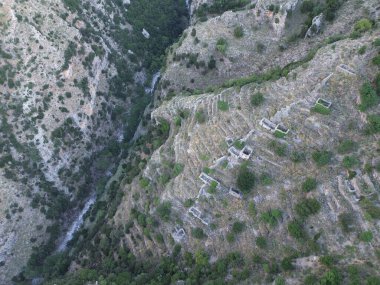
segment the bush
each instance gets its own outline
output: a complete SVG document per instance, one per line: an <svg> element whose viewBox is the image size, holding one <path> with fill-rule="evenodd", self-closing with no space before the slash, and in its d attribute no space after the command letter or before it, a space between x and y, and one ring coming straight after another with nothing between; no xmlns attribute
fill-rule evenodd
<svg viewBox="0 0 380 285"><path fill-rule="evenodd" d="M306 0L302 2L300 9L301 13L305 13L304 14L308 13L312 13L314 8L314 2L310 0Z"/></svg>
<svg viewBox="0 0 380 285"><path fill-rule="evenodd" d="M277 155L282 157L286 155L287 149L286 145L278 142L274 140L272 140L269 144L270 149L272 149Z"/></svg>
<svg viewBox="0 0 380 285"><path fill-rule="evenodd" d="M226 39L222 38L219 38L216 44L216 49L223 54L225 54L227 50L227 43Z"/></svg>
<svg viewBox="0 0 380 285"><path fill-rule="evenodd" d="M264 100L264 95L261 93L260 92L253 94L251 97L251 102L252 106L258 107L258 106L262 105L265 99Z"/></svg>
<svg viewBox="0 0 380 285"><path fill-rule="evenodd" d="M256 45L256 51L261 54L262 53L264 52L266 48L264 44L260 42L257 42Z"/></svg>
<svg viewBox="0 0 380 285"><path fill-rule="evenodd" d="M193 207L194 201L193 199L187 199L186 201L185 199L184 205L186 208L190 208L192 205Z"/></svg>
<svg viewBox="0 0 380 285"><path fill-rule="evenodd" d="M220 100L217 102L217 106L219 110L224 111L228 111L229 109L229 107L228 102L224 101L220 101Z"/></svg>
<svg viewBox="0 0 380 285"><path fill-rule="evenodd" d="M161 219L165 220L163 221L168 221L170 219L171 211L171 203L169 202L162 202L157 208L157 213Z"/></svg>
<svg viewBox="0 0 380 285"><path fill-rule="evenodd" d="M295 220L288 223L288 231L290 236L298 240L302 240L306 238L306 234L301 223L299 221Z"/></svg>
<svg viewBox="0 0 380 285"><path fill-rule="evenodd" d="M316 189L317 184L317 180L316 179L311 177L307 177L305 181L303 182L302 186L302 190L305 192L309 192L315 189Z"/></svg>
<svg viewBox="0 0 380 285"><path fill-rule="evenodd" d="M237 221L233 223L232 227L232 231L234 234L238 234L242 232L245 228L245 224L246 223Z"/></svg>
<svg viewBox="0 0 380 285"><path fill-rule="evenodd" d="M285 257L281 262L281 267L284 271L288 271L296 269L295 268L293 264L292 265L293 258L291 257Z"/></svg>
<svg viewBox="0 0 380 285"><path fill-rule="evenodd" d="M278 221L278 219L280 219L282 215L281 211L277 209L273 209L266 212L261 215L261 220L273 227L277 225Z"/></svg>
<svg viewBox="0 0 380 285"><path fill-rule="evenodd" d="M360 163L359 159L353 156L345 156L342 162L343 167L347 168L348 169L352 168L352 167L356 166Z"/></svg>
<svg viewBox="0 0 380 285"><path fill-rule="evenodd" d="M365 212L370 218L378 220L380 219L380 207L376 206L374 202L366 198L365 198L360 201L360 205L364 210Z"/></svg>
<svg viewBox="0 0 380 285"><path fill-rule="evenodd" d="M321 256L319 259L320 263L321 263L326 266L328 267L332 267L336 262L335 258L333 256L327 255L325 256Z"/></svg>
<svg viewBox="0 0 380 285"><path fill-rule="evenodd" d="M306 218L310 216L311 215L318 213L321 207L319 202L314 198L305 198L295 205L295 210L298 215L302 218Z"/></svg>
<svg viewBox="0 0 380 285"><path fill-rule="evenodd" d="M372 22L369 20L364 18L355 23L354 27L354 31L361 33L365 32L371 29L372 27Z"/></svg>
<svg viewBox="0 0 380 285"><path fill-rule="evenodd" d="M305 153L301 152L293 151L290 155L291 162L292 160L294 163L298 163L302 162L306 160L306 156Z"/></svg>
<svg viewBox="0 0 380 285"><path fill-rule="evenodd" d="M243 193L247 194L248 193L251 191L255 184L256 178L254 173L250 171L246 165L242 165L239 170L238 176L237 179L237 185L242 192Z"/></svg>
<svg viewBox="0 0 380 285"><path fill-rule="evenodd" d="M192 238L193 237L197 239L203 239L207 237L202 228L196 227L198 228L193 228L191 231Z"/></svg>
<svg viewBox="0 0 380 285"><path fill-rule="evenodd" d="M175 177L182 173L182 172L184 169L184 165L179 163L175 163L174 165L173 172L173 177Z"/></svg>
<svg viewBox="0 0 380 285"><path fill-rule="evenodd" d="M312 158L319 168L320 167L325 166L331 162L332 154L331 152L322 150L323 151L316 151L312 153Z"/></svg>
<svg viewBox="0 0 380 285"><path fill-rule="evenodd" d="M357 143L351 140L345 140L341 142L337 148L337 152L340 154L343 154L351 152L356 150L358 146Z"/></svg>
<svg viewBox="0 0 380 285"><path fill-rule="evenodd" d="M339 224L343 232L348 233L353 231L354 227L354 217L352 213L343 213L338 216L339 221Z"/></svg>
<svg viewBox="0 0 380 285"><path fill-rule="evenodd" d="M242 38L244 35L244 31L242 27L240 26L239 26L235 28L234 31L234 36L237 38Z"/></svg>
<svg viewBox="0 0 380 285"><path fill-rule="evenodd" d="M216 61L212 56L209 61L207 66L209 67L207 68L211 70L216 68Z"/></svg>
<svg viewBox="0 0 380 285"><path fill-rule="evenodd" d="M365 54L367 47L368 46L363 45L365 46L363 46L358 49L358 54L361 55Z"/></svg>
<svg viewBox="0 0 380 285"><path fill-rule="evenodd" d="M371 242L373 238L373 235L371 231L365 231L359 234L359 239L364 242Z"/></svg>
<svg viewBox="0 0 380 285"><path fill-rule="evenodd" d="M273 183L272 176L271 178L270 174L266 173L262 173L260 176L260 183L265 186L271 185Z"/></svg>
<svg viewBox="0 0 380 285"><path fill-rule="evenodd" d="M361 86L360 91L361 104L359 106L360 111L364 112L365 111L372 107L376 106L379 102L379 98L377 95L375 90L374 90L369 82L366 82Z"/></svg>
<svg viewBox="0 0 380 285"><path fill-rule="evenodd" d="M366 127L365 132L367 135L371 135L380 132L380 115L369 115L368 118L368 123Z"/></svg>
<svg viewBox="0 0 380 285"><path fill-rule="evenodd" d="M256 238L256 244L259 248L263 249L267 247L267 242L265 238L266 237L260 236Z"/></svg>
<svg viewBox="0 0 380 285"><path fill-rule="evenodd" d="M206 115L204 110L202 109L198 111L195 114L195 118L197 122L197 123L201 124L205 123L206 119Z"/></svg>

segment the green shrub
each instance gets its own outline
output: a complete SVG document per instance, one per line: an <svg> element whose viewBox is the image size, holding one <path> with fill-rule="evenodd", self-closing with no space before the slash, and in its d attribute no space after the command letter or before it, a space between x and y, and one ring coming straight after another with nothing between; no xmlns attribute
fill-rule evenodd
<svg viewBox="0 0 380 285"><path fill-rule="evenodd" d="M218 186L217 182L213 181L210 183L209 189L208 187L207 192L211 194L215 194L216 192L217 184Z"/></svg>
<svg viewBox="0 0 380 285"><path fill-rule="evenodd" d="M375 65L380 66L380 54L376 56L372 59L372 63Z"/></svg>
<svg viewBox="0 0 380 285"><path fill-rule="evenodd" d="M179 163L175 163L174 165L173 172L173 177L175 177L182 173L183 169L184 169L184 165Z"/></svg>
<svg viewBox="0 0 380 285"><path fill-rule="evenodd" d="M312 153L312 158L317 165L317 166L321 167L326 165L330 163L331 162L332 154L331 152L322 150L320 151L316 151Z"/></svg>
<svg viewBox="0 0 380 285"><path fill-rule="evenodd" d="M267 247L267 242L265 238L266 237L260 236L256 238L256 244L259 248L264 249Z"/></svg>
<svg viewBox="0 0 380 285"><path fill-rule="evenodd" d="M324 274L320 280L318 284L323 285L337 285L341 284L342 278L341 274L340 273L337 269L332 269Z"/></svg>
<svg viewBox="0 0 380 285"><path fill-rule="evenodd" d="M240 26L239 26L235 28L234 31L234 36L237 38L242 38L244 35L244 31L242 27Z"/></svg>
<svg viewBox="0 0 380 285"><path fill-rule="evenodd" d="M368 81L361 86L360 91L361 104L359 106L360 111L364 112L365 111L372 107L376 106L379 102L379 98L376 93L376 92Z"/></svg>
<svg viewBox="0 0 380 285"><path fill-rule="evenodd" d="M229 109L229 107L228 102L224 101L220 101L220 100L217 102L217 106L219 110L224 111L228 111Z"/></svg>
<svg viewBox="0 0 380 285"><path fill-rule="evenodd" d="M368 123L366 127L365 132L367 135L371 135L380 132L380 115L369 115L367 119L368 119Z"/></svg>
<svg viewBox="0 0 380 285"><path fill-rule="evenodd" d="M380 285L380 277L378 276L371 276L367 278L366 281L366 285Z"/></svg>
<svg viewBox="0 0 380 285"><path fill-rule="evenodd" d="M365 231L359 234L359 239L364 242L371 242L373 238L373 233L370 231Z"/></svg>
<svg viewBox="0 0 380 285"><path fill-rule="evenodd" d="M311 108L311 111L317 113L324 115L330 115L331 111L330 109L323 106L319 104L316 104L315 106Z"/></svg>
<svg viewBox="0 0 380 285"><path fill-rule="evenodd" d="M244 148L245 144L245 142L241 140L236 140L233 145L238 149L241 150Z"/></svg>
<svg viewBox="0 0 380 285"><path fill-rule="evenodd" d="M264 100L265 102L264 95L262 93L258 92L254 94L251 97L251 105L257 107L263 104Z"/></svg>
<svg viewBox="0 0 380 285"><path fill-rule="evenodd" d="M337 148L337 152L340 154L343 154L348 153L354 151L358 148L358 144L355 142L351 140L343 140L339 145Z"/></svg>
<svg viewBox="0 0 380 285"><path fill-rule="evenodd" d="M307 177L305 181L303 182L302 186L302 190L305 192L309 192L315 189L316 189L317 185L317 181L316 179L311 177Z"/></svg>
<svg viewBox="0 0 380 285"><path fill-rule="evenodd" d="M353 156L345 156L342 162L343 167L347 168L348 169L358 165L360 163L359 159Z"/></svg>
<svg viewBox="0 0 380 285"><path fill-rule="evenodd" d="M310 216L311 215L318 213L321 207L319 202L314 198L305 198L303 199L295 205L295 210L298 215L302 218L306 218Z"/></svg>
<svg viewBox="0 0 380 285"><path fill-rule="evenodd" d="M150 183L149 179L145 178L141 178L139 182L141 188L146 188L148 187Z"/></svg>
<svg viewBox="0 0 380 285"><path fill-rule="evenodd" d="M195 118L197 122L197 123L201 124L205 123L206 119L206 114L204 110L205 109L202 109L198 111L195 114Z"/></svg>
<svg viewBox="0 0 380 285"><path fill-rule="evenodd" d="M256 45L256 51L260 54L262 54L265 50L266 49L265 45L261 42L257 42Z"/></svg>
<svg viewBox="0 0 380 285"><path fill-rule="evenodd" d="M354 228L354 217L352 213L350 213L346 212L348 213L343 213L338 216L339 224L343 232L346 233L352 232Z"/></svg>
<svg viewBox="0 0 380 285"><path fill-rule="evenodd" d="M273 227L277 225L278 221L278 219L280 219L282 215L281 211L277 209L273 209L266 212L262 213L261 218L261 220Z"/></svg>
<svg viewBox="0 0 380 285"><path fill-rule="evenodd" d="M373 219L380 220L380 207L376 206L373 201L370 200L366 198L365 198L360 201L360 205L368 216Z"/></svg>
<svg viewBox="0 0 380 285"><path fill-rule="evenodd" d="M319 259L320 262L324 265L328 267L332 267L336 262L336 261L334 257L330 255L325 255L327 256L321 256Z"/></svg>
<svg viewBox="0 0 380 285"><path fill-rule="evenodd" d="M261 184L265 186L271 185L273 183L272 176L271 178L270 174L266 173L263 173L261 174L259 179Z"/></svg>
<svg viewBox="0 0 380 285"><path fill-rule="evenodd" d="M314 8L314 2L310 0L306 0L302 2L300 9L301 13L307 14L308 13L312 13Z"/></svg>
<svg viewBox="0 0 380 285"><path fill-rule="evenodd" d="M299 221L295 220L288 223L288 231L290 236L298 240L302 240L306 238L306 234L302 225Z"/></svg>
<svg viewBox="0 0 380 285"><path fill-rule="evenodd" d="M243 193L247 194L248 193L251 191L255 184L256 180L255 174L248 169L247 165L242 165L239 170L238 176L237 179L237 185L242 192Z"/></svg>
<svg viewBox="0 0 380 285"><path fill-rule="evenodd" d="M286 156L287 148L287 146L286 145L274 140L272 140L269 144L269 148L273 150L277 155L282 157L285 156Z"/></svg>
<svg viewBox="0 0 380 285"><path fill-rule="evenodd" d="M163 219L165 221L169 221L171 213L171 203L169 202L162 202L157 208L157 213L161 219Z"/></svg>
<svg viewBox="0 0 380 285"><path fill-rule="evenodd" d="M223 54L225 54L227 50L227 43L226 39L222 38L219 38L216 44L216 49Z"/></svg>
<svg viewBox="0 0 380 285"><path fill-rule="evenodd" d="M242 232L245 228L245 223L243 222L237 221L233 223L232 227L232 231L234 234L238 234Z"/></svg>
<svg viewBox="0 0 380 285"><path fill-rule="evenodd" d="M248 209L248 213L249 213L251 217L255 217L257 214L257 210L254 202L252 200L250 203L249 201Z"/></svg>
<svg viewBox="0 0 380 285"><path fill-rule="evenodd" d="M295 163L299 163L304 161L306 160L306 156L305 153L296 151L293 151L290 155L290 159Z"/></svg>
<svg viewBox="0 0 380 285"><path fill-rule="evenodd" d="M285 271L290 271L295 269L294 265L292 264L293 258L291 257L285 257L281 262L281 268Z"/></svg>
<svg viewBox="0 0 380 285"><path fill-rule="evenodd" d="M192 238L193 237L197 239L203 239L207 237L202 228L196 227L198 228L193 228L191 231Z"/></svg>
<svg viewBox="0 0 380 285"><path fill-rule="evenodd" d="M227 232L226 238L229 243L231 243L235 241L235 237L234 233L230 232L228 234Z"/></svg>
<svg viewBox="0 0 380 285"><path fill-rule="evenodd" d="M194 205L194 200L190 198L190 199L185 200L184 205L186 208L189 208Z"/></svg>
<svg viewBox="0 0 380 285"><path fill-rule="evenodd" d="M365 46L363 46L358 49L358 54L361 55L365 54L367 47L368 46L363 45Z"/></svg>
<svg viewBox="0 0 380 285"><path fill-rule="evenodd" d="M356 22L354 26L354 31L361 33L365 32L371 29L372 27L372 23L369 19L365 19L365 18Z"/></svg>

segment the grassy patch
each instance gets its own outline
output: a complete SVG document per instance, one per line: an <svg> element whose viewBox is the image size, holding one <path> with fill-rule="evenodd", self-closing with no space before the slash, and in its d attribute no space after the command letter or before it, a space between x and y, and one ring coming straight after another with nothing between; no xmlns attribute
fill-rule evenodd
<svg viewBox="0 0 380 285"><path fill-rule="evenodd" d="M238 176L237 179L237 185L242 192L246 194L250 192L254 186L256 181L256 178L254 173L250 171L246 165L242 165L239 170Z"/></svg>
<svg viewBox="0 0 380 285"><path fill-rule="evenodd" d="M228 111L229 109L229 107L228 102L224 101L220 101L220 99L217 103L217 106L220 111Z"/></svg>
<svg viewBox="0 0 380 285"><path fill-rule="evenodd" d="M357 150L358 146L359 145L355 142L351 140L344 140L338 145L337 150L337 152L340 154L344 154L352 152L356 150Z"/></svg>
<svg viewBox="0 0 380 285"><path fill-rule="evenodd" d="M287 146L274 140L272 140L269 144L269 148L274 151L277 155L282 157L286 156L287 150Z"/></svg>
<svg viewBox="0 0 380 285"><path fill-rule="evenodd" d="M320 150L322 151L316 151L312 153L312 158L319 168L320 167L324 166L330 163L332 158L332 153L328 151Z"/></svg>
<svg viewBox="0 0 380 285"><path fill-rule="evenodd" d="M331 110L330 109L323 106L319 104L316 104L315 106L311 108L311 112L319 113L320 114L325 115L329 115L331 114Z"/></svg>
<svg viewBox="0 0 380 285"><path fill-rule="evenodd" d="M376 93L375 89L374 89L368 81L361 86L360 91L361 104L359 106L359 110L363 112L375 106L379 103L379 98Z"/></svg>
<svg viewBox="0 0 380 285"><path fill-rule="evenodd" d="M319 212L319 211L321 207L319 202L314 198L305 198L303 199L295 205L295 210L299 217L304 218L306 218Z"/></svg>
<svg viewBox="0 0 380 285"><path fill-rule="evenodd" d="M257 107L263 104L265 100L264 95L261 93L260 92L253 94L251 97L251 105L255 107Z"/></svg>
<svg viewBox="0 0 380 285"><path fill-rule="evenodd" d="M316 189L317 185L317 181L316 179L311 177L307 177L305 181L302 184L302 191L307 192L309 192Z"/></svg>

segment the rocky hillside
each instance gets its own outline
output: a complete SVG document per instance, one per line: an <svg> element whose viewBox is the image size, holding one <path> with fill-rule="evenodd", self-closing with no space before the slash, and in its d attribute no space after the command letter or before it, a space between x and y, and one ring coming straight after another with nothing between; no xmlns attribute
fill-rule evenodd
<svg viewBox="0 0 380 285"><path fill-rule="evenodd" d="M96 191L101 192L116 163L123 154L125 145L133 136L144 109L151 97L151 78L160 68L165 49L176 37L187 23L185 4L169 1L156 11L167 16L151 20L152 9L141 12L144 1L134 4L127 1L19 1L9 0L0 2L0 71L1 113L0 134L1 138L0 171L1 214L0 231L0 283L5 284L18 273L29 257L33 246L37 246L55 232L50 248L54 247L59 230L48 225L66 225L75 214L75 208ZM168 30L167 25L177 23L177 29ZM152 7L155 1L148 1Z"/></svg>
<svg viewBox="0 0 380 285"><path fill-rule="evenodd" d="M126 159L109 185L108 194L91 210L86 228L77 233L75 251L81 252L70 267L82 269L64 279L74 281L80 276L90 281L99 280L100 275L110 282L155 282L166 285L181 280L187 284L200 284L205 282L255 284L340 284L379 282L379 221L380 217L379 128L379 5L374 1L328 1L323 5L310 1L231 1L233 8L222 1L191 1L192 24L178 42L170 48L152 112L152 133L134 144L135 154ZM112 210L98 218L97 213L104 210L104 201L112 201ZM153 139L167 131L169 136L161 146L162 138ZM112 275L107 274L110 263L115 268ZM97 269L97 274L87 272L82 268ZM152 259L152 268L145 262ZM131 275L123 275L126 269Z"/></svg>
<svg viewBox="0 0 380 285"><path fill-rule="evenodd" d="M9 146L12 156L3 162L6 183L17 183L23 188L32 179L10 182L14 154L37 160L13 167L14 173L23 173L25 165L41 171L45 181L54 185L62 193L89 193L77 183L86 168L99 175L113 171L114 175L101 180L97 187L98 199L86 216L85 226L76 233L67 250L42 255L45 261L36 262L41 251L36 251L27 269L14 280L21 284L37 277L43 277L46 284L208 284L355 284L380 282L380 248L379 229L380 211L379 108L380 84L379 55L380 51L379 8L377 1L335 0L322 1L294 0L227 1L215 0L172 1L172 9L156 11L153 2L138 0L128 3L87 2L79 7L72 0L57 4L57 18L73 32L63 49L59 39L49 33L54 18L42 0L38 9L47 11L37 30L48 38L63 57L49 73L43 64L48 62L45 45L26 52L33 42L24 37L24 54L40 54L30 66L29 72L9 72L18 64L8 39L1 44L6 78L3 83L10 97L25 85L29 88L20 111L14 107L3 111L3 127L20 125L21 132L7 137L9 144L20 141L20 148ZM131 139L133 132L123 124L137 125L140 117L123 116L133 106L145 107L136 98L143 95L144 84L162 63L160 84L154 94L154 102L145 111L136 138L129 143L127 152L109 143ZM165 38L175 38L163 27L179 27L177 33L188 24L181 11L185 4L189 5L191 23L178 41L163 54ZM39 116L38 94L50 93L52 98L47 104L50 116ZM4 20L33 30L37 22L15 16L14 21ZM33 118L33 110L23 106L35 106L37 115L32 130L23 129L22 120ZM12 4L1 6L3 20L12 15ZM107 162L121 158L119 166L113 170ZM173 13L177 23L162 20ZM28 73L34 78L38 84L28 85ZM11 212L25 213L17 206L10 207ZM93 156L106 145L107 151ZM155 19L166 24L158 28ZM38 211L27 208L39 218ZM35 127L39 132L29 135ZM124 70L130 63L134 68ZM2 25L10 31L9 24Z"/></svg>

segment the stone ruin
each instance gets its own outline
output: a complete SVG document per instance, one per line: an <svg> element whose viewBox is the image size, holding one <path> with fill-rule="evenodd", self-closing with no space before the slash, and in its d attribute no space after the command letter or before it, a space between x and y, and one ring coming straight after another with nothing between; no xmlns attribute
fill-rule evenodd
<svg viewBox="0 0 380 285"><path fill-rule="evenodd" d="M238 190L231 187L229 190L228 194L236 198L240 199L244 198L243 197L242 193Z"/></svg>
<svg viewBox="0 0 380 285"><path fill-rule="evenodd" d="M330 109L330 108L332 104L331 102L321 98L318 98L315 104L315 105L319 105L325 108Z"/></svg>
<svg viewBox="0 0 380 285"><path fill-rule="evenodd" d="M208 226L210 224L203 218L202 213L199 209L193 206L187 211L193 216L193 217L201 221L204 225Z"/></svg>
<svg viewBox="0 0 380 285"><path fill-rule="evenodd" d="M175 226L174 231L173 229L172 235L173 239L177 242L180 242L186 235L186 234L184 229L179 227L180 226Z"/></svg>
<svg viewBox="0 0 380 285"><path fill-rule="evenodd" d="M259 124L265 129L268 130L273 133L278 132L282 133L282 134L286 135L289 133L289 129L284 126L281 124L277 124L277 125L268 119L267 118L263 118L260 122Z"/></svg>
<svg viewBox="0 0 380 285"><path fill-rule="evenodd" d="M341 64L337 66L337 70L341 71L350 75L356 75L356 72L351 68L347 65L345 64Z"/></svg>

